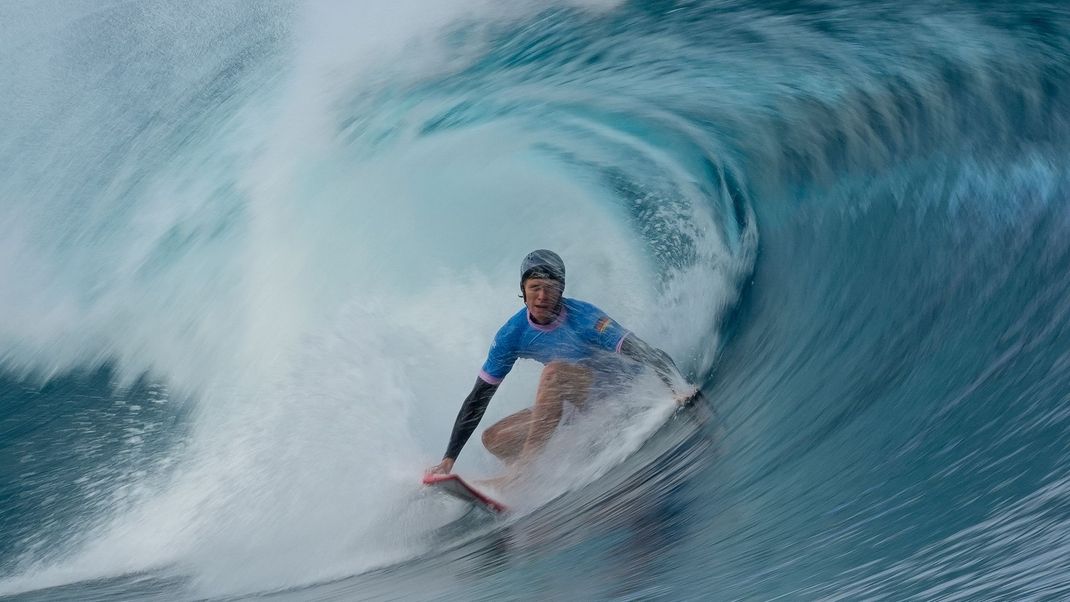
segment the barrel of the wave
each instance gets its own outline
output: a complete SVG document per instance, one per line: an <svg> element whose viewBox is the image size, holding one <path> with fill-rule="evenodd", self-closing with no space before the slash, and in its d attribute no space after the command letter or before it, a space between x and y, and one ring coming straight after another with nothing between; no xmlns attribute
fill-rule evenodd
<svg viewBox="0 0 1070 602"><path fill-rule="evenodd" d="M486 449L510 468L509 473L493 481L505 485L523 480L560 424L574 419L585 411L590 400L606 401L609 384L636 374L630 367L639 366L651 369L670 391L676 404L686 404L701 396L700 391L686 380L666 353L649 345L609 317L607 313L590 303L564 297L565 263L556 252L540 248L523 257L520 270L520 290L524 305L499 329L472 390L464 401L457 417L445 455L441 462L427 470L423 481L456 497L492 508L504 506L451 472L457 457L479 423L498 387L518 359L533 359L544 365L533 406L505 417L487 429L481 437Z"/></svg>

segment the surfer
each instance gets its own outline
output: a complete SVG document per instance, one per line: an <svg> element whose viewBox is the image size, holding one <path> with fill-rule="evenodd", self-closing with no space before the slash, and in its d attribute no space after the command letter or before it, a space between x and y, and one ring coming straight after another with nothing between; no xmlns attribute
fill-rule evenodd
<svg viewBox="0 0 1070 602"><path fill-rule="evenodd" d="M444 457L440 463L427 469L427 474L449 474L457 457L479 423L499 385L519 358L534 359L544 364L533 406L506 417L484 431L482 441L486 448L515 472L527 465L550 438L570 404L580 409L604 381L608 371L624 365L607 357L616 354L650 367L671 391L677 403L684 406L702 394L697 388L689 384L666 353L649 345L590 303L564 297L565 267L561 258L552 251L541 249L527 254L521 265L521 293L525 306L499 329L473 388L463 403L456 419Z"/></svg>

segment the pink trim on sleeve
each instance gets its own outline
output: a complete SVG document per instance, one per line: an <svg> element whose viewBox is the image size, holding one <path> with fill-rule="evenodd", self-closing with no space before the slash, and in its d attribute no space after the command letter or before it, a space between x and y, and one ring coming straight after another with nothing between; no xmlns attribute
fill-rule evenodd
<svg viewBox="0 0 1070 602"><path fill-rule="evenodd" d="M485 382L491 385L497 385L501 383L503 379L501 378L496 378L492 376L483 370L480 370L479 374L479 378Z"/></svg>
<svg viewBox="0 0 1070 602"><path fill-rule="evenodd" d="M625 332L620 339L616 345L615 352L619 354L621 351L625 338L631 334L630 332Z"/></svg>

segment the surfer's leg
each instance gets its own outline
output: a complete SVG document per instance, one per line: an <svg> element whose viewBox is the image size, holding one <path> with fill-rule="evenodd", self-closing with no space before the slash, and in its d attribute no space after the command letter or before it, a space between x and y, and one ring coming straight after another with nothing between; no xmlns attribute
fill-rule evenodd
<svg viewBox="0 0 1070 602"><path fill-rule="evenodd" d="M518 459L522 465L529 462L546 443L560 422L564 403L568 401L579 407L583 405L589 394L594 377L589 367L578 364L559 362L551 362L544 368L529 422L530 427Z"/></svg>
<svg viewBox="0 0 1070 602"><path fill-rule="evenodd" d="M482 441L487 450L506 463L510 463L514 461L522 449L530 429L530 424L532 417L532 409L525 409L504 418L485 430L482 436Z"/></svg>

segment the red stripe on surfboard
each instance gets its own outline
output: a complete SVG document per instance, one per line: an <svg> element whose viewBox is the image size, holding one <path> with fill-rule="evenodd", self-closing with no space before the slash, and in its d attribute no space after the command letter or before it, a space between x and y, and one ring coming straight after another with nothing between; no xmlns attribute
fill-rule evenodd
<svg viewBox="0 0 1070 602"><path fill-rule="evenodd" d="M488 497L478 490L474 488L465 481L458 475L454 473L449 474L424 474L422 481L424 485L433 485L444 482L453 481L462 487L482 503L496 512L506 512L508 507Z"/></svg>

